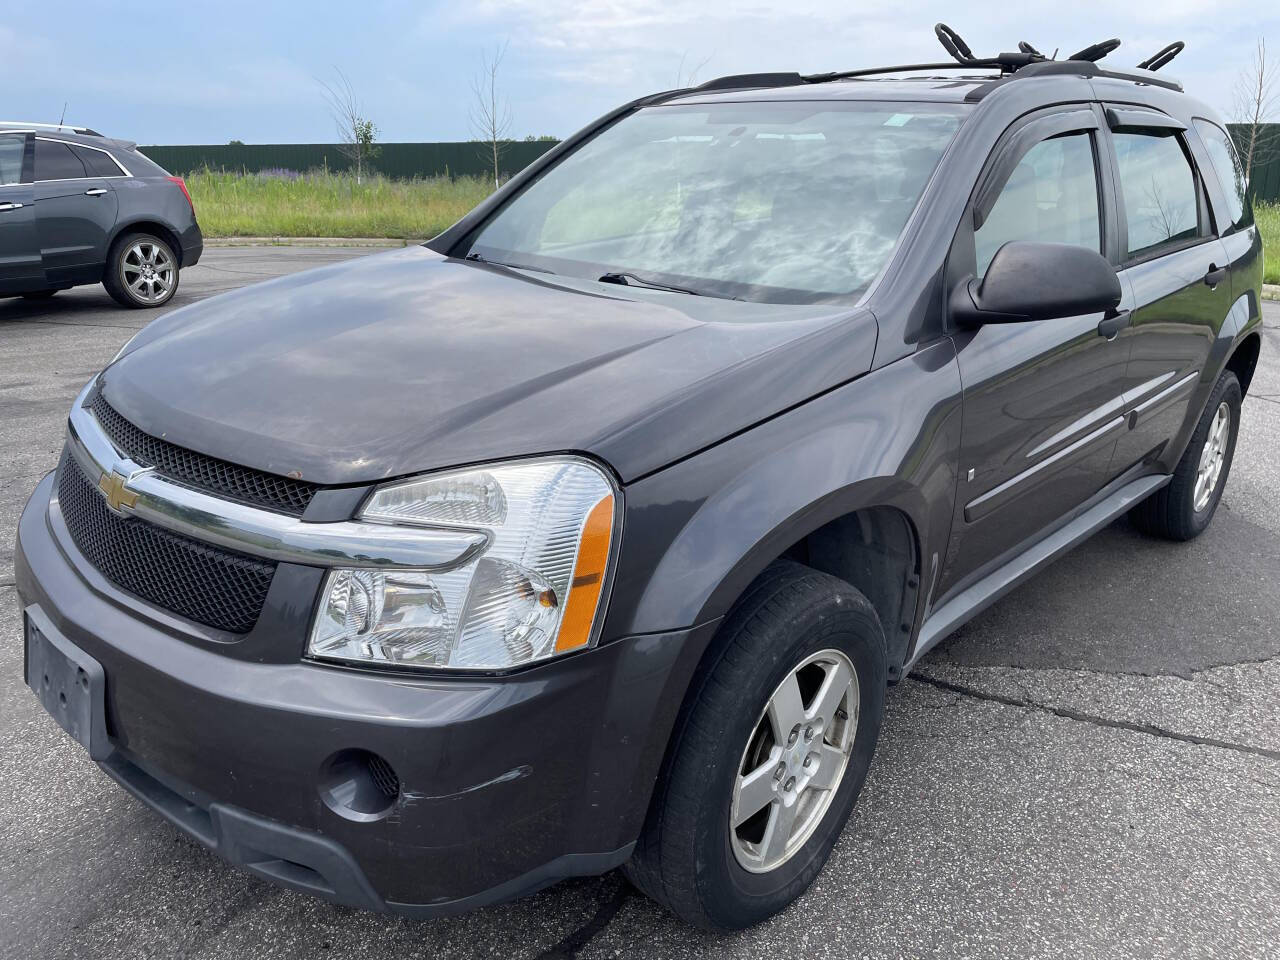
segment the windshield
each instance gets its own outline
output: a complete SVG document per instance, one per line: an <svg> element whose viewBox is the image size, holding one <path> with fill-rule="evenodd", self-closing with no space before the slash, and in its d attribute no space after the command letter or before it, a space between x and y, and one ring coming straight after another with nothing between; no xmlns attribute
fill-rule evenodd
<svg viewBox="0 0 1280 960"><path fill-rule="evenodd" d="M470 253L494 261L594 279L613 273L612 282L677 286L681 292L780 303L809 303L860 295L881 270L932 172L963 118L963 108L946 103L838 102L760 102L646 107L610 126L553 167L502 208L478 233Z"/></svg>

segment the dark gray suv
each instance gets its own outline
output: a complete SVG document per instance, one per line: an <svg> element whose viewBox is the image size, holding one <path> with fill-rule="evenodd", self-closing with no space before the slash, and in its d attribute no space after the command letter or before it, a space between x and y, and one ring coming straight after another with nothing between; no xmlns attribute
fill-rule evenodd
<svg viewBox="0 0 1280 960"><path fill-rule="evenodd" d="M52 714L123 787L219 855L261 876L347 904L426 917L512 898L560 879L624 866L638 887L692 923L724 929L760 921L801 895L823 866L862 789L880 732L887 688L943 637L1072 546L1124 513L1151 535L1185 540L1206 529L1222 496L1259 347L1261 250L1235 154L1216 114L1153 69L1103 70L1085 52L1062 62L1021 50L958 76L741 75L632 102L571 137L430 243L272 281L171 312L138 334L73 403L60 467L37 486L19 524L15 583L25 611L26 679Z"/></svg>
<svg viewBox="0 0 1280 960"><path fill-rule="evenodd" d="M43 299L69 287L100 282L120 305L135 308L154 308L168 302L177 290L181 268L197 263L204 245L189 193L182 178L171 175L137 151L132 143L106 138L87 128L0 121L0 294Z"/></svg>

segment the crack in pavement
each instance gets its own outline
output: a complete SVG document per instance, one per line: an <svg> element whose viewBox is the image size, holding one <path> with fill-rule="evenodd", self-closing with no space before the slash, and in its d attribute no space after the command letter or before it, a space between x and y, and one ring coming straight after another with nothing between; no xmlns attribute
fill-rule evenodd
<svg viewBox="0 0 1280 960"><path fill-rule="evenodd" d="M1195 667L1184 673L1143 671L1139 670L1109 670L1092 667L1064 666L1027 666L1005 662L972 664L950 659L938 659L937 664L966 670L1003 670L1033 674L1059 673L1080 674L1102 677L1123 678L1127 677L1156 680L1178 680L1190 683L1213 682L1198 675L1216 670L1240 667L1267 665L1280 659L1280 652L1259 657L1210 663L1202 667Z"/></svg>
<svg viewBox="0 0 1280 960"><path fill-rule="evenodd" d="M965 685L922 674L911 674L909 679L939 689L977 699L1009 706L1036 710L1052 715L1107 728L1124 730L1195 745L1213 747L1251 755L1274 761L1280 761L1280 751L1173 731L1158 726L1108 718L1063 707L1055 707L1029 699L992 693Z"/></svg>
<svg viewBox="0 0 1280 960"><path fill-rule="evenodd" d="M0 318L0 323L13 323L47 325L68 326L86 328L95 327L126 330L140 331L143 327L127 325L103 323L97 323L90 321L79 322L75 321L64 321L45 319L33 319L32 318Z"/></svg>
<svg viewBox="0 0 1280 960"><path fill-rule="evenodd" d="M620 880L619 886L612 896L603 902L589 920L573 931L552 947L538 955L537 960L558 960L575 957L607 928L628 900L635 895L629 883Z"/></svg>

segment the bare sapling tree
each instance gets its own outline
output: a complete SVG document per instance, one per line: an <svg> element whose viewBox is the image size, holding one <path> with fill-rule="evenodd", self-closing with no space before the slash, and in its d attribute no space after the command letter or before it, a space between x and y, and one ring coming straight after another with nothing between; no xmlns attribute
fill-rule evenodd
<svg viewBox="0 0 1280 960"><path fill-rule="evenodd" d="M506 42L491 53L483 53L480 68L472 81L473 103L471 122L476 137L484 146L485 159L491 163L495 189L500 188L500 158L505 148L512 117L509 103L499 92L498 83L499 71L508 46Z"/></svg>
<svg viewBox="0 0 1280 960"><path fill-rule="evenodd" d="M1274 134L1269 134L1267 125L1280 107L1280 92L1277 88L1277 72L1280 66L1268 58L1265 38L1259 38L1252 58L1238 76L1233 89L1235 121L1243 128L1237 145L1240 149L1246 182L1250 181L1254 163L1261 158L1271 144Z"/></svg>
<svg viewBox="0 0 1280 960"><path fill-rule="evenodd" d="M380 128L365 114L363 106L346 75L335 67L336 79L332 82L318 80L336 125L340 140L340 151L355 165L356 183L361 183L369 164L381 150L375 144Z"/></svg>
<svg viewBox="0 0 1280 960"><path fill-rule="evenodd" d="M701 70L705 68L712 58L710 54L686 72L685 68L688 55L687 51L682 55L676 78L675 89L681 89L694 86Z"/></svg>

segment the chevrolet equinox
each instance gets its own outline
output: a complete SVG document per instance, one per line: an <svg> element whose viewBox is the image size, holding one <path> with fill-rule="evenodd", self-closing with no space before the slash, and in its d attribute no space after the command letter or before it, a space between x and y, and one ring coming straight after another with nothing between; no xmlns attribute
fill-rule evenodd
<svg viewBox="0 0 1280 960"><path fill-rule="evenodd" d="M59 722L121 786L233 865L343 904L426 917L503 901L567 877L623 868L636 886L687 921L714 929L743 928L798 898L822 868L862 789L880 732L887 689L939 640L1072 546L1126 512L1148 534L1185 541L1207 527L1223 493L1260 341L1261 247L1235 151L1218 115L1158 72L1172 46L1134 70L1099 66L1114 41L1053 61L1030 48L981 60L940 26L956 62L826 75L762 74L731 77L630 102L559 145L431 242L263 283L173 311L142 330L74 401L59 468L39 484L20 521L15 577L24 612L26 680Z"/></svg>

